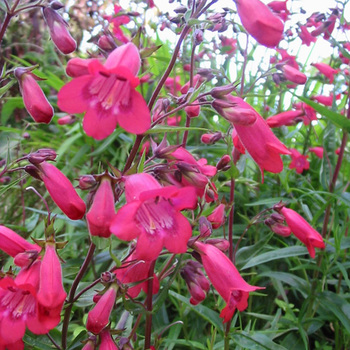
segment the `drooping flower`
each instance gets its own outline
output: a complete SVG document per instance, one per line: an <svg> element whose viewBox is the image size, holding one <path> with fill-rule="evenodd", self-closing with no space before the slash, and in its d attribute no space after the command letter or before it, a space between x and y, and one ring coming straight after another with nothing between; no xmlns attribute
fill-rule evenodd
<svg viewBox="0 0 350 350"><path fill-rule="evenodd" d="M304 73L300 72L300 70L290 65L286 64L282 66L283 75L285 79L296 84L300 84L301 85L306 83L307 79L306 75Z"/></svg>
<svg viewBox="0 0 350 350"><path fill-rule="evenodd" d="M124 285L132 284L128 286L127 293L131 298L135 298L139 295L142 289L146 294L148 291L148 280L150 267L152 262L151 261L137 260L135 259L135 255L134 253L129 256L121 266L113 271L119 281ZM153 274L153 285L152 294L158 293L159 289L159 281L156 275L157 274Z"/></svg>
<svg viewBox="0 0 350 350"><path fill-rule="evenodd" d="M101 350L119 350L119 349L115 343L110 333L109 329L104 329L100 334L100 338L101 342L99 348Z"/></svg>
<svg viewBox="0 0 350 350"><path fill-rule="evenodd" d="M22 237L10 229L0 224L0 249L10 256L14 257L18 254L27 251L39 251L42 249L38 245L30 243Z"/></svg>
<svg viewBox="0 0 350 350"><path fill-rule="evenodd" d="M206 244L198 241L193 244L195 248L200 253L202 262L209 279L216 290L227 303L226 307L221 311L220 316L224 319L223 322L227 322L232 318L236 308L240 311L246 310L248 303L249 292L259 289L263 289L262 287L252 286L247 283L241 276L232 262L224 253L214 246L210 244Z"/></svg>
<svg viewBox="0 0 350 350"><path fill-rule="evenodd" d="M86 326L87 330L95 334L99 334L107 325L109 322L109 318L113 308L116 298L118 286L114 282L105 293L101 297L93 308L88 314L87 324Z"/></svg>
<svg viewBox="0 0 350 350"><path fill-rule="evenodd" d="M73 38L68 30L68 24L55 10L50 7L44 7L42 11L46 23L49 29L51 38L53 42L60 52L67 54L71 53L76 50L77 46L76 42Z"/></svg>
<svg viewBox="0 0 350 350"><path fill-rule="evenodd" d="M312 65L319 70L319 72L329 79L329 83L333 83L334 79L334 75L338 73L338 70L333 68L327 64L320 62L322 63L313 63Z"/></svg>
<svg viewBox="0 0 350 350"><path fill-rule="evenodd" d="M38 289L37 298L38 302L43 306L50 309L58 308L62 308L64 302L67 295L64 289L62 281L62 271L60 261L57 255L56 250L55 243L51 242L47 242L45 246L45 253L43 258L41 262L39 290Z"/></svg>
<svg viewBox="0 0 350 350"><path fill-rule="evenodd" d="M47 162L43 162L38 166L41 171L40 175L50 195L53 200L57 205L70 219L75 220L79 220L84 216L86 209L85 203L79 196L75 190L73 186L66 176L58 169L53 165Z"/></svg>
<svg viewBox="0 0 350 350"><path fill-rule="evenodd" d="M272 48L277 46L281 40L283 35L284 25L280 18L274 15L268 7L259 0L233 0L236 2L237 10L243 26L251 36L255 38L262 45Z"/></svg>
<svg viewBox="0 0 350 350"><path fill-rule="evenodd" d="M282 207L279 211L285 218L287 224L290 228L292 232L299 240L305 244L308 250L311 257L315 259L315 247L321 249L325 248L325 244L321 235L301 216L293 210L285 207Z"/></svg>
<svg viewBox="0 0 350 350"><path fill-rule="evenodd" d="M19 67L14 69L14 75L19 83L20 90L23 100L26 109L35 122L49 124L53 116L54 111L37 82L35 81L42 80L35 75L27 68L23 68Z"/></svg>
<svg viewBox="0 0 350 350"><path fill-rule="evenodd" d="M298 174L302 174L304 170L308 170L310 166L310 164L308 160L307 161L308 156L302 155L298 150L294 149L290 149L291 153L292 160L290 164L289 165L289 169L296 169L296 171Z"/></svg>
<svg viewBox="0 0 350 350"><path fill-rule="evenodd" d="M293 110L291 111L287 111L271 116L266 119L266 123L268 124L270 128L274 128L283 126L287 126L294 125L299 122L304 120L303 116L305 111L301 110Z"/></svg>
<svg viewBox="0 0 350 350"><path fill-rule="evenodd" d="M215 229L219 228L221 226L225 223L225 206L224 204L220 204L220 205L216 207L212 213L207 217L208 221L212 223L212 227Z"/></svg>
<svg viewBox="0 0 350 350"><path fill-rule="evenodd" d="M308 30L306 26L302 25L300 28L299 36L302 41L302 45L304 44L309 47L312 42L316 42L317 38L311 35L311 34Z"/></svg>
<svg viewBox="0 0 350 350"><path fill-rule="evenodd" d="M239 139L250 155L258 165L261 171L263 181L264 170L274 173L280 173L283 169L283 164L280 154L290 154L290 151L286 148L284 144L279 141L265 121L248 103L244 102L241 98L230 95L226 95L226 100L232 104L232 109L237 107L241 109L246 109L254 112L256 120L253 124L247 125L242 125L236 122L233 122L234 127ZM234 132L233 137L236 135Z"/></svg>
<svg viewBox="0 0 350 350"><path fill-rule="evenodd" d="M148 261L155 260L158 256L164 245L171 253L184 253L187 249L187 243L192 234L192 229L190 224L186 218L179 212L184 209L194 209L197 204L197 198L193 187L178 188L174 186L163 187L149 174L143 173L128 176L125 182L125 192L127 204L120 209L115 216L111 224L110 229L118 238L129 241L138 238L135 253L136 258Z"/></svg>
<svg viewBox="0 0 350 350"><path fill-rule="evenodd" d="M37 299L37 292L39 287L41 263L40 261L36 261L27 268L22 268L16 278L6 277L0 280L0 347L11 349L21 349L23 344L21 340L24 336L26 327L34 334L45 334L50 330L56 327L60 321L60 314L62 306L55 308L48 308L40 304Z"/></svg>
<svg viewBox="0 0 350 350"><path fill-rule="evenodd" d="M140 67L140 56L137 48L133 43L128 43L114 50L108 57L103 66L98 59L92 60L88 65L88 73L77 77L63 87L58 94L58 105L61 110L74 114L86 112L83 122L83 128L87 135L99 140L104 139L112 133L118 124L128 132L137 134L141 134L150 128L150 113L146 103L140 93L135 90L139 83L139 79L135 77Z"/></svg>
<svg viewBox="0 0 350 350"><path fill-rule="evenodd" d="M319 147L315 147L309 148L309 151L314 153L318 158L322 159L323 158L324 150L324 149L325 148L317 146Z"/></svg>
<svg viewBox="0 0 350 350"><path fill-rule="evenodd" d="M329 93L331 94L329 96L321 95L312 96L311 99L317 101L317 102L322 104L326 106L332 106L334 101L337 100L339 100L341 96L341 94L337 94L335 97L333 93Z"/></svg>
<svg viewBox="0 0 350 350"><path fill-rule="evenodd" d="M110 224L115 214L115 203L111 180L108 176L104 176L94 196L92 205L89 211L86 216L87 221L90 234L96 236L108 238L111 234L110 228Z"/></svg>

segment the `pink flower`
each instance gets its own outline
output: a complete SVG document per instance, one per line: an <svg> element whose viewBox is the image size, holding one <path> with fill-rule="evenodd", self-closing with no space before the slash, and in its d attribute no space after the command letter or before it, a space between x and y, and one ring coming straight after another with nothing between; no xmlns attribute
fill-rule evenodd
<svg viewBox="0 0 350 350"><path fill-rule="evenodd" d="M326 106L332 106L334 100L339 100L341 96L341 94L337 94L334 98L334 94L332 93L331 92L329 96L320 95L312 96L311 98L312 100L316 100L317 102L322 104Z"/></svg>
<svg viewBox="0 0 350 350"><path fill-rule="evenodd" d="M26 326L33 334L44 334L57 326L60 321L60 314L62 306L53 309L47 308L39 303L37 299L37 291L39 286L41 262L36 260L30 267L22 269L14 280L10 277L6 277L0 280L0 347L11 349L22 349L22 339L25 333Z"/></svg>
<svg viewBox="0 0 350 350"><path fill-rule="evenodd" d="M10 229L4 226L0 225L0 249L10 256L14 257L18 254L27 251L39 251L42 249L38 245L32 244L27 241L22 237Z"/></svg>
<svg viewBox="0 0 350 350"><path fill-rule="evenodd" d="M37 297L38 302L43 306L50 309L60 308L61 309L67 295L63 287L62 278L62 273L60 261L57 255L56 250L55 243L47 242L45 246L45 253L43 258L41 262L40 277L40 282Z"/></svg>
<svg viewBox="0 0 350 350"><path fill-rule="evenodd" d="M277 46L281 40L283 35L284 25L282 21L278 17L274 15L268 7L259 0L235 0L239 17L240 17L243 26L251 36L253 36L261 45L272 48Z"/></svg>
<svg viewBox="0 0 350 350"><path fill-rule="evenodd" d="M174 186L169 186L162 188L160 184L149 174L142 173L129 176L125 182L125 192L127 204L122 207L117 213L111 224L110 229L118 238L129 241L138 238L135 253L136 258L148 261L155 260L158 256L164 245L171 253L184 253L187 249L187 243L192 234L192 230L190 222L179 212L185 208L194 209L197 204L197 199L194 188L188 187L179 189Z"/></svg>
<svg viewBox="0 0 350 350"><path fill-rule="evenodd" d="M126 260L121 266L113 271L120 282L125 285L130 284L132 285L127 289L127 293L131 298L135 298L139 295L142 289L146 294L148 291L148 280L151 261L135 260L135 255L133 252ZM159 289L159 281L156 275L153 273L153 287L152 294L158 293Z"/></svg>
<svg viewBox="0 0 350 350"><path fill-rule="evenodd" d="M273 133L265 121L251 106L238 97L235 97L231 95L227 95L226 99L235 106L231 108L239 107L241 109L247 109L255 113L256 121L250 125L241 125L237 123L233 123L237 134L241 142L250 155L258 165L262 174L262 182L264 177L264 170L274 173L280 173L283 169L283 163L280 154L290 154L290 151L278 139Z"/></svg>
<svg viewBox="0 0 350 350"><path fill-rule="evenodd" d="M305 244L308 250L311 257L315 259L315 247L323 249L325 246L322 236L302 217L298 213L291 209L284 207L279 212L284 216L286 221L292 232L299 240Z"/></svg>
<svg viewBox="0 0 350 350"><path fill-rule="evenodd" d="M311 64L319 70L319 72L328 78L330 83L333 83L334 79L334 75L338 73L338 70L333 68L330 66L324 63L313 63L315 64Z"/></svg>
<svg viewBox="0 0 350 350"><path fill-rule="evenodd" d="M310 166L310 165L307 159L308 157L301 154L300 153L300 152L295 149L290 149L291 153L292 160L289 166L289 169L296 169L296 171L298 174L302 174L304 170L308 170Z"/></svg>
<svg viewBox="0 0 350 350"><path fill-rule="evenodd" d="M221 44L226 49L224 52L224 53L229 55L235 53L236 50L237 40L238 39L228 38L224 36L220 36Z"/></svg>
<svg viewBox="0 0 350 350"><path fill-rule="evenodd" d="M150 128L150 113L146 103L140 93L135 90L139 83L139 79L135 77L140 67L140 56L137 48L133 43L128 43L114 50L108 57L103 66L97 58L88 63L88 74L81 75L77 77L63 87L58 94L58 105L60 109L73 114L86 112L83 122L83 127L87 135L99 140L104 139L112 133L118 124L127 131L131 133L141 134Z"/></svg>
<svg viewBox="0 0 350 350"><path fill-rule="evenodd" d="M322 159L323 157L324 151L323 147L312 147L314 148L309 148L309 151L314 153L318 158Z"/></svg>
<svg viewBox="0 0 350 350"><path fill-rule="evenodd" d="M67 23L56 11L49 7L45 7L43 10L43 15L46 23L47 23L50 33L51 39L58 49L58 50L64 54L69 54L76 50L77 45L75 40L72 37L67 29L68 25Z"/></svg>
<svg viewBox="0 0 350 350"><path fill-rule="evenodd" d="M220 204L220 205L216 207L212 213L207 217L208 221L212 223L212 227L215 229L219 228L221 226L225 223L225 206L224 204Z"/></svg>
<svg viewBox="0 0 350 350"><path fill-rule="evenodd" d="M119 350L117 346L111 336L109 329L104 329L100 334L100 338L101 342L99 348L101 350Z"/></svg>
<svg viewBox="0 0 350 350"><path fill-rule="evenodd" d="M73 58L68 61L66 68L66 72L68 76L75 78L85 75L89 75L89 64L95 60L96 59L94 59Z"/></svg>
<svg viewBox="0 0 350 350"><path fill-rule="evenodd" d="M282 66L283 75L287 80L296 84L301 84L301 85L306 83L307 79L306 75L291 65L286 64Z"/></svg>
<svg viewBox="0 0 350 350"><path fill-rule="evenodd" d="M102 296L98 301L94 307L88 314L87 324L86 326L87 330L95 334L99 334L107 325L109 322L109 318L115 302L117 293L118 286L116 284L112 284L108 289Z"/></svg>
<svg viewBox="0 0 350 350"><path fill-rule="evenodd" d="M296 110L292 111L285 111L270 117L266 119L266 123L270 126L270 128L280 127L285 125L286 126L294 125L300 121L304 121L303 120L304 111L300 110Z"/></svg>
<svg viewBox="0 0 350 350"><path fill-rule="evenodd" d="M306 46L310 46L311 42L316 42L317 39L313 36L311 34L308 30L306 26L300 26L300 29L299 36L302 41L302 44L305 44Z"/></svg>
<svg viewBox="0 0 350 350"><path fill-rule="evenodd" d="M252 286L247 283L240 275L238 271L229 258L215 246L197 241L194 245L195 249L197 249L201 256L202 262L209 279L217 291L226 302L227 304L225 308L221 311L220 316L224 319L223 322L227 322L232 318L236 308L240 311L246 310L248 303L249 292L259 289L263 289L262 287Z"/></svg>
<svg viewBox="0 0 350 350"><path fill-rule="evenodd" d="M53 165L47 162L43 162L38 166L41 171L41 177L50 195L53 200L57 205L70 219L75 220L81 219L84 216L86 209L85 203L83 201L79 196L71 183L63 173Z"/></svg>
<svg viewBox="0 0 350 350"><path fill-rule="evenodd" d="M42 80L32 73L30 71L28 68L15 68L14 75L19 83L20 90L23 100L26 109L35 122L49 124L53 116L54 111L37 82L35 80Z"/></svg>
<svg viewBox="0 0 350 350"><path fill-rule="evenodd" d="M86 216L87 221L90 234L96 236L108 238L111 234L110 228L110 224L115 214L115 203L112 185L111 180L108 176L104 176L94 196L92 205L89 211Z"/></svg>
<svg viewBox="0 0 350 350"><path fill-rule="evenodd" d="M267 6L271 8L272 10L276 12L287 11L287 0L283 1L272 1L267 4Z"/></svg>

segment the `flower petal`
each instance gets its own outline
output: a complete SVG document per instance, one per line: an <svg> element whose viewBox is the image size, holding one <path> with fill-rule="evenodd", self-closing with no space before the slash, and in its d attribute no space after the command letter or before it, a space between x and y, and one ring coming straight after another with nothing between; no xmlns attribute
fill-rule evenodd
<svg viewBox="0 0 350 350"><path fill-rule="evenodd" d="M122 128L131 133L137 134L141 134L147 131L150 127L151 120L150 117L150 112L146 103L141 94L134 90L131 90L130 103L128 106L124 106L120 105L118 115L118 122Z"/></svg>
<svg viewBox="0 0 350 350"><path fill-rule="evenodd" d="M117 116L111 113L107 113L95 106L95 108L90 108L85 115L83 121L83 128L87 135L97 140L101 140L107 137L112 134L115 129L117 125Z"/></svg>
<svg viewBox="0 0 350 350"><path fill-rule="evenodd" d="M158 182L155 178L148 174L144 173L138 173L140 174L135 174L128 176L125 182L125 194L127 202L135 201L140 199L140 194L146 191L157 190L162 189L161 185ZM141 199L144 200L146 199Z"/></svg>
<svg viewBox="0 0 350 350"><path fill-rule="evenodd" d="M57 104L60 109L68 113L81 113L87 110L89 105L88 92L88 85L91 81L93 77L90 75L85 75L74 79L64 86L61 89L58 94L58 99Z"/></svg>
<svg viewBox="0 0 350 350"><path fill-rule="evenodd" d="M142 232L139 237L137 243L135 253L135 258L147 261L152 261L158 258L163 246L163 239L156 231L153 235L145 232Z"/></svg>
<svg viewBox="0 0 350 350"><path fill-rule="evenodd" d="M117 236L119 239L129 241L137 237L141 232L136 224L135 220L135 216L138 209L141 204L142 203L138 201L134 201L123 206L117 213L111 223L110 230L113 234Z"/></svg>

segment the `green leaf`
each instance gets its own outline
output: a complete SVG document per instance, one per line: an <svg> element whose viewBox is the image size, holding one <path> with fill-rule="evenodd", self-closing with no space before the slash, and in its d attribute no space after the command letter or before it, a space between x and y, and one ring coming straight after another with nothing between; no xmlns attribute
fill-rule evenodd
<svg viewBox="0 0 350 350"><path fill-rule="evenodd" d="M305 247L301 246L295 246L291 247L283 248L264 253L253 258L246 264L240 269L243 270L249 268L271 261L275 260L289 257L293 257L307 254L307 250Z"/></svg>
<svg viewBox="0 0 350 350"><path fill-rule="evenodd" d="M3 104L1 112L1 124L4 125L6 124L8 120L12 115L15 109L18 108L24 108L24 105L22 97L12 97L14 98L10 98Z"/></svg>
<svg viewBox="0 0 350 350"><path fill-rule="evenodd" d="M198 314L200 316L204 319L209 322L215 327L216 327L218 331L222 333L223 329L223 324L221 319L220 318L218 313L207 307L201 304L199 304L195 306L190 303L188 298L185 297L173 291L169 291L169 295L171 295L185 304Z"/></svg>
<svg viewBox="0 0 350 350"><path fill-rule="evenodd" d="M0 99L13 85L17 82L14 80L9 81L6 85L5 85L1 87L0 88Z"/></svg>
<svg viewBox="0 0 350 350"><path fill-rule="evenodd" d="M347 131L348 132L350 132L350 120L338 113L334 112L323 106L311 100L304 97L295 95L297 97L302 101L307 104L313 108L319 113L330 121L337 126Z"/></svg>
<svg viewBox="0 0 350 350"><path fill-rule="evenodd" d="M251 334L244 331L233 335L233 339L237 344L245 349L254 350L288 350L288 349L272 341L267 335L260 333L253 333Z"/></svg>
<svg viewBox="0 0 350 350"><path fill-rule="evenodd" d="M158 45L153 47L147 48L145 48L140 51L140 55L142 59L146 58L150 56L159 49L162 45Z"/></svg>

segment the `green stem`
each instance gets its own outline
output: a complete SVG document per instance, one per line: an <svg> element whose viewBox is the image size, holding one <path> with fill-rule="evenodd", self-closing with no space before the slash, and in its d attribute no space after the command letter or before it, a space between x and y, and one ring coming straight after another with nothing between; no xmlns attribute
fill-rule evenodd
<svg viewBox="0 0 350 350"><path fill-rule="evenodd" d="M71 311L74 303L74 297L75 293L80 281L85 273L92 259L96 246L91 242L87 255L77 275L74 280L72 285L68 296L67 305L65 310L64 315L62 330L62 348L66 350L67 344L67 337L68 329L70 318Z"/></svg>
<svg viewBox="0 0 350 350"><path fill-rule="evenodd" d="M148 275L148 280L146 305L147 311L146 317L145 336L145 343L144 348L145 350L150 349L151 344L152 324L152 320L153 298L153 277L155 264L155 260L151 263Z"/></svg>

